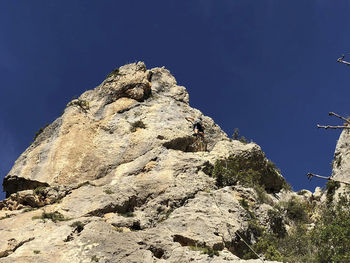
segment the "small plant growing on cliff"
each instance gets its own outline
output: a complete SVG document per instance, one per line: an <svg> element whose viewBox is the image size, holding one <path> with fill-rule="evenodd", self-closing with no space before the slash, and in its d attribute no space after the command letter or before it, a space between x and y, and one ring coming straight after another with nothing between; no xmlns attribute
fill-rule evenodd
<svg viewBox="0 0 350 263"><path fill-rule="evenodd" d="M40 254L40 250L34 250L33 253L36 254Z"/></svg>
<svg viewBox="0 0 350 263"><path fill-rule="evenodd" d="M240 199L239 202L242 207L247 210L249 210L250 206L249 208L249 203L245 200L247 199Z"/></svg>
<svg viewBox="0 0 350 263"><path fill-rule="evenodd" d="M111 189L108 189L104 190L104 194L105 193L109 195L114 194L114 193Z"/></svg>
<svg viewBox="0 0 350 263"><path fill-rule="evenodd" d="M47 124L43 127L40 127L39 129L35 134L33 138L33 143L37 138L44 130L49 124Z"/></svg>
<svg viewBox="0 0 350 263"><path fill-rule="evenodd" d="M28 208L27 208L22 211L22 213L31 212L29 211L33 211L36 209L32 207Z"/></svg>
<svg viewBox="0 0 350 263"><path fill-rule="evenodd" d="M239 130L238 128L235 128L232 137L233 140L237 140L245 144L249 143L248 142L247 139L243 136L240 137Z"/></svg>
<svg viewBox="0 0 350 263"><path fill-rule="evenodd" d="M255 191L257 197L257 201L260 203L264 203L268 204L273 205L273 203L272 199L268 196L266 191L264 187L260 185L254 185L253 188Z"/></svg>
<svg viewBox="0 0 350 263"><path fill-rule="evenodd" d="M95 255L94 254L91 258L91 262L99 262L99 258Z"/></svg>
<svg viewBox="0 0 350 263"><path fill-rule="evenodd" d="M146 127L146 125L140 120L138 121L137 121L131 124L130 131L132 132L136 132L137 128L145 129Z"/></svg>
<svg viewBox="0 0 350 263"><path fill-rule="evenodd" d="M69 102L67 106L77 106L81 108L84 112L86 112L90 109L89 102L85 100L80 99L76 99Z"/></svg>
<svg viewBox="0 0 350 263"><path fill-rule="evenodd" d="M326 183L326 197L327 203L329 203L333 201L333 198L336 191L340 186L340 183L336 181L330 180Z"/></svg>
<svg viewBox="0 0 350 263"><path fill-rule="evenodd" d="M115 68L112 72L107 75L107 78L111 77L115 77L119 75L119 67L117 68Z"/></svg>
<svg viewBox="0 0 350 263"><path fill-rule="evenodd" d="M64 215L63 215L57 211L49 213L43 212L41 216L34 216L33 215L32 220L40 219L44 219L43 220L47 219L51 220L56 223L58 221L65 221L72 220L69 218L65 218Z"/></svg>
<svg viewBox="0 0 350 263"><path fill-rule="evenodd" d="M45 194L46 190L44 190L48 187L41 186L36 188L33 190L33 192L35 195L39 195L43 196Z"/></svg>
<svg viewBox="0 0 350 263"><path fill-rule="evenodd" d="M261 194L261 190L262 189L270 192L275 192L288 185L280 175L279 171L273 163L265 160L263 155L259 155L255 156L231 156L225 159L217 160L215 163L212 173L213 176L216 180L216 184L218 187L222 187L239 184L248 187L255 188L259 198L264 202L267 200ZM263 188L260 189L259 186Z"/></svg>
<svg viewBox="0 0 350 263"><path fill-rule="evenodd" d="M268 214L270 225L270 227L273 233L279 238L284 238L287 234L287 232L283 221L283 217L280 211L274 209L270 209L269 211L268 209Z"/></svg>
<svg viewBox="0 0 350 263"><path fill-rule="evenodd" d="M350 262L350 257L349 253L350 249L350 200L348 195L340 195L339 200L334 206L330 203L325 206L321 212L321 216L316 225L313 235L313 243L318 247L316 255L318 262L335 262L337 263Z"/></svg>
<svg viewBox="0 0 350 263"><path fill-rule="evenodd" d="M122 231L123 233L123 229L119 227L114 226L113 229L116 230L116 231L121 233Z"/></svg>
<svg viewBox="0 0 350 263"><path fill-rule="evenodd" d="M193 246L189 246L188 248L193 251L199 251L204 254L206 254L210 257L217 256L219 256L219 252L218 251L213 249L214 248L207 247Z"/></svg>
<svg viewBox="0 0 350 263"><path fill-rule="evenodd" d="M294 221L299 221L306 222L310 219L309 218L307 211L307 207L305 203L295 198L293 198L289 200L286 205L286 213L288 218Z"/></svg>

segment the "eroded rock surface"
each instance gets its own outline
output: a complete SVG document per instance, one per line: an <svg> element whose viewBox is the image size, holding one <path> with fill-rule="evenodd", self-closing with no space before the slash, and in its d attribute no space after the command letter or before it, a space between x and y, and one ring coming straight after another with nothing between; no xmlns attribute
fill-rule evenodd
<svg viewBox="0 0 350 263"><path fill-rule="evenodd" d="M350 130L346 129L344 129L340 136L335 149L334 158L332 165L332 177L335 179L349 183L350 183Z"/></svg>
<svg viewBox="0 0 350 263"><path fill-rule="evenodd" d="M254 242L254 233L250 232L249 211L243 207L240 200L248 200L249 205L259 216L259 223L268 227L267 212L278 198L284 179L280 176L266 174L265 188L273 194L269 195L270 204L260 205L258 194L255 190L237 185L218 188L212 173L216 161L230 157L254 160L255 166L264 169L267 160L259 146L253 143L245 144L228 138L214 121L189 105L189 97L185 88L177 85L175 78L164 67L147 70L143 62L124 66L112 72L102 84L93 90L86 91L79 98L69 102L62 115L39 134L34 142L18 159L4 181L3 185L8 198L0 202L0 262L187 262L262 262L258 260L239 260L243 243L239 236L243 236L249 242ZM204 142L193 135L192 124L185 119L189 116L202 119L205 129Z"/></svg>

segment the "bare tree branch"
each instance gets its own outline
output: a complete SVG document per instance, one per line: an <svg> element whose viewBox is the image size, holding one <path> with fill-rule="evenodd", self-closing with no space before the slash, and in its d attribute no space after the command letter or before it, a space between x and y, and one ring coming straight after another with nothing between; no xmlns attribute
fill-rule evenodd
<svg viewBox="0 0 350 263"><path fill-rule="evenodd" d="M348 185L350 185L350 183L348 182L346 182L338 180L331 178L331 176L328 177L315 174L311 173L308 173L307 176L310 181L313 178L311 177L315 177L319 178L333 181L341 183Z"/></svg>
<svg viewBox="0 0 350 263"><path fill-rule="evenodd" d="M337 59L337 62L345 64L349 66L350 66L350 62L345 61L343 60L345 56L343 54L343 56Z"/></svg>
<svg viewBox="0 0 350 263"><path fill-rule="evenodd" d="M339 115L333 112L329 112L329 116L335 116L350 124L350 121L346 118Z"/></svg>
<svg viewBox="0 0 350 263"><path fill-rule="evenodd" d="M332 126L328 125L324 126L320 125L317 125L317 128L332 129L350 129L350 126Z"/></svg>

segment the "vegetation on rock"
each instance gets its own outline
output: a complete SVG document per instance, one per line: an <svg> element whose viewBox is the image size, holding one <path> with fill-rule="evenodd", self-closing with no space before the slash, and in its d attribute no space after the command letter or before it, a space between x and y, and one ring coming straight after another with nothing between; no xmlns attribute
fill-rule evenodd
<svg viewBox="0 0 350 263"><path fill-rule="evenodd" d="M49 213L43 212L41 216L33 216L32 218L33 220L40 219L44 219L42 220L48 219L53 221L54 222L61 221L65 221L72 220L69 218L65 218L64 215L57 211Z"/></svg>
<svg viewBox="0 0 350 263"><path fill-rule="evenodd" d="M115 77L119 75L119 67L118 67L116 68L112 71L112 72L107 75L107 78L111 77Z"/></svg>
<svg viewBox="0 0 350 263"><path fill-rule="evenodd" d="M270 229L265 229L258 236L258 240L253 246L255 251L269 260L273 260L285 262L300 262L327 263L332 262L337 263L350 262L350 256L348 252L350 251L350 201L349 194L339 195L339 201L336 203L325 202L320 209L318 219L310 226L310 212L316 212L311 210L311 205L297 200L293 198L281 208L268 211L269 219ZM291 221L291 227L287 233L283 223L283 214L284 212ZM245 259L257 258L256 255L247 249L243 257Z"/></svg>
<svg viewBox="0 0 350 263"><path fill-rule="evenodd" d="M44 130L49 124L47 124L43 127L40 127L39 129L35 134L33 138L33 143L37 138Z"/></svg>
<svg viewBox="0 0 350 263"><path fill-rule="evenodd" d="M146 127L146 125L140 120L135 122L134 121L131 125L130 130L132 132L136 132L137 128L145 129Z"/></svg>
<svg viewBox="0 0 350 263"><path fill-rule="evenodd" d="M249 143L245 137L244 136L240 136L239 131L239 129L237 128L235 128L232 137L233 140L237 140L243 143L244 144L245 144Z"/></svg>
<svg viewBox="0 0 350 263"><path fill-rule="evenodd" d="M189 249L193 251L199 251L204 254L206 254L210 257L217 256L219 256L219 251L212 249L214 248L207 247L193 246L189 246Z"/></svg>
<svg viewBox="0 0 350 263"><path fill-rule="evenodd" d="M67 106L77 106L81 108L84 112L86 112L90 109L89 102L85 100L79 99L75 99L70 102L69 102Z"/></svg>
<svg viewBox="0 0 350 263"><path fill-rule="evenodd" d="M264 195L261 195L262 191L261 187L268 192L278 192L283 188L290 189L290 187L281 175L275 164L270 161L266 161L264 156L256 154L257 155L245 156L231 156L225 159L217 160L215 163L212 173L213 176L216 180L216 185L219 187L229 186L239 184L248 187L254 188L260 197L264 199ZM262 202L267 201L262 199Z"/></svg>
<svg viewBox="0 0 350 263"><path fill-rule="evenodd" d="M328 203L332 202L333 200L334 195L336 190L340 187L340 183L336 181L330 180L326 183L326 198Z"/></svg>

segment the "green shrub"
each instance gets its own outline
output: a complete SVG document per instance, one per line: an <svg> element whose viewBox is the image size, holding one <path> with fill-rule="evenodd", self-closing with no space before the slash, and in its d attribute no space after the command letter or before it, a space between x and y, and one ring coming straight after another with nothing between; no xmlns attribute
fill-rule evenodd
<svg viewBox="0 0 350 263"><path fill-rule="evenodd" d="M40 187L35 188L33 191L33 192L35 195L39 195L43 196L45 194L46 190L47 187L40 186Z"/></svg>
<svg viewBox="0 0 350 263"><path fill-rule="evenodd" d="M67 106L77 106L81 108L84 112L86 112L90 109L89 102L85 100L80 99L76 99L69 102Z"/></svg>
<svg viewBox="0 0 350 263"><path fill-rule="evenodd" d="M39 129L35 134L33 138L33 143L37 138L44 130L49 124L47 124L43 127L40 127Z"/></svg>
<svg viewBox="0 0 350 263"><path fill-rule="evenodd" d="M288 185L280 174L279 170L276 168L275 164L265 159L264 155L257 153L247 156L231 156L225 159L218 160L216 161L211 175L216 179L216 184L218 187L222 187L239 184L248 187L253 187L259 185L269 192L277 192L283 188L288 188Z"/></svg>
<svg viewBox="0 0 350 263"><path fill-rule="evenodd" d="M233 140L237 140L243 143L244 144L245 144L249 143L245 137L243 136L240 137L239 130L238 128L235 128L232 137Z"/></svg>
<svg viewBox="0 0 350 263"><path fill-rule="evenodd" d="M33 215L32 220L41 219L45 220L46 219L52 220L54 222L61 221L65 221L72 220L69 218L65 218L64 215L63 215L57 211L49 213L43 212L41 216L34 216Z"/></svg>
<svg viewBox="0 0 350 263"><path fill-rule="evenodd" d="M252 211L251 210L249 204L245 199L240 199L242 200L239 200L240 205L245 209L248 214L249 218L252 219L256 219L256 216L254 212Z"/></svg>
<svg viewBox="0 0 350 263"><path fill-rule="evenodd" d="M40 250L34 250L33 253L36 254L40 254Z"/></svg>
<svg viewBox="0 0 350 263"><path fill-rule="evenodd" d="M119 75L119 67L117 68L115 68L112 72L107 75L107 78L111 77L115 77Z"/></svg>
<svg viewBox="0 0 350 263"><path fill-rule="evenodd" d="M246 187L251 187L259 182L261 178L261 174L255 164L250 162L249 159L238 157L231 156L229 158L221 160L216 160L213 171L213 175L216 179L216 183L218 187L222 187L234 185L238 183Z"/></svg>
<svg viewBox="0 0 350 263"><path fill-rule="evenodd" d="M300 221L307 222L309 219L306 203L302 202L295 198L291 198L286 204L286 213L288 218L294 221Z"/></svg>
<svg viewBox="0 0 350 263"><path fill-rule="evenodd" d="M210 257L217 256L219 256L219 251L212 249L214 248L207 247L193 246L189 246L188 248L193 251L199 251L204 254L206 254Z"/></svg>
<svg viewBox="0 0 350 263"><path fill-rule="evenodd" d="M328 203L332 202L333 200L334 195L336 191L340 186L340 183L336 181L330 180L328 180L326 184L326 199Z"/></svg>
<svg viewBox="0 0 350 263"><path fill-rule="evenodd" d="M138 121L137 121L131 124L130 131L132 132L136 132L137 128L140 128L145 129L146 127L146 125L140 120Z"/></svg>
<svg viewBox="0 0 350 263"><path fill-rule="evenodd" d="M274 260L284 262L294 263L307 262L313 262L314 254L313 255L314 250L310 240L310 235L304 225L305 224L299 224L291 231L290 235L286 235L282 238L280 238L273 233L267 231L263 232L258 240L252 247L259 255L263 255L267 260ZM243 256L244 259L256 259L257 257L254 253L249 250Z"/></svg>
<svg viewBox="0 0 350 263"><path fill-rule="evenodd" d="M112 227L115 229L113 230L117 230L116 231L121 233L122 231L123 233L123 229L119 227L114 227L116 226Z"/></svg>
<svg viewBox="0 0 350 263"><path fill-rule="evenodd" d="M264 187L260 185L254 185L253 188L255 191L257 195L257 201L260 203L264 203L268 204L273 205L273 203L272 199L268 196L266 191Z"/></svg>
<svg viewBox="0 0 350 263"><path fill-rule="evenodd" d="M249 203L244 199L240 199L239 202L242 207L247 210L249 210Z"/></svg>
<svg viewBox="0 0 350 263"><path fill-rule="evenodd" d="M248 222L248 231L252 233L256 239L261 236L262 236L265 230L266 229L262 226L261 226L259 222L254 218L255 219L250 219Z"/></svg>
<svg viewBox="0 0 350 263"><path fill-rule="evenodd" d="M318 263L341 263L350 262L350 201L348 195L340 195L338 203L327 203L319 208L320 217L316 220L314 228L310 228L304 219L306 214L308 213L309 205L292 198L285 206L286 214L295 220L287 234L281 221L281 212L277 210L271 210L268 212L270 224L271 232L264 231L256 243L252 245L253 249L259 254L264 256L267 260L275 260L283 262L295 263L299 262ZM256 258L255 254L247 250L243 257L245 259Z"/></svg>
<svg viewBox="0 0 350 263"><path fill-rule="evenodd" d="M242 135L240 139L239 140L239 141L244 144L248 144L249 143L247 139L243 136Z"/></svg>
<svg viewBox="0 0 350 263"><path fill-rule="evenodd" d="M337 204L334 205L328 204L322 209L321 216L316 225L313 235L313 243L318 247L316 255L317 262L325 263L328 262L340 263L345 262L350 262L350 253L349 255L350 247L350 201L347 195L341 195Z"/></svg>
<svg viewBox="0 0 350 263"><path fill-rule="evenodd" d="M286 236L287 232L283 221L283 217L280 211L271 209L269 210L268 211L268 215L269 219L270 227L273 233L279 238L283 238Z"/></svg>
<svg viewBox="0 0 350 263"><path fill-rule="evenodd" d="M21 212L24 213L29 212L35 210L35 208L31 207L30 208L26 208Z"/></svg>
<svg viewBox="0 0 350 263"><path fill-rule="evenodd" d="M265 257L265 259L270 260L282 261L283 258L281 254L278 250L278 242L277 238L273 235L269 234L265 232L258 241L252 246L255 252ZM246 249L246 252L243 254L242 259L256 259L258 258L255 253L253 253L250 249Z"/></svg>
<svg viewBox="0 0 350 263"><path fill-rule="evenodd" d="M302 262L314 262L314 255L315 247L311 241L311 232L307 228L306 224L300 222L295 225L291 230L289 234L284 238L278 240L278 248L280 252L283 256L283 262L297 263Z"/></svg>
<svg viewBox="0 0 350 263"><path fill-rule="evenodd" d="M232 139L235 140L239 140L239 130L240 129L236 128L235 127L234 132L232 136Z"/></svg>
<svg viewBox="0 0 350 263"><path fill-rule="evenodd" d="M108 189L104 190L104 194L105 193L109 195L114 194L114 193L111 189Z"/></svg>

